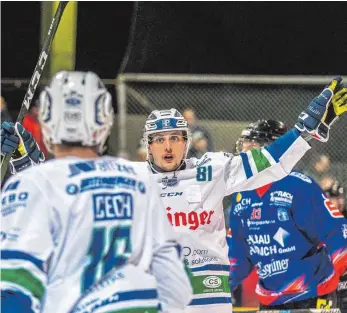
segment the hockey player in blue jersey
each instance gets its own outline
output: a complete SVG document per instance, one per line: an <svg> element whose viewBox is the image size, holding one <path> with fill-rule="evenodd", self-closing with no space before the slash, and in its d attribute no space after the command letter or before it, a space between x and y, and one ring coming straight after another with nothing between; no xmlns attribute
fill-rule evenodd
<svg viewBox="0 0 347 313"><path fill-rule="evenodd" d="M251 191L236 193L232 195L232 202L230 211L229 254L231 264L230 279L231 290L235 289L252 271L256 267L259 278L256 290L262 309L337 308L336 290L339 282L339 278L347 269L347 238L344 233L345 221L339 211L332 203L316 183L310 178L299 172L294 171L281 180ZM281 121L263 120L251 124L243 131L237 145L241 154L252 148L259 148L267 145L286 132L287 128Z"/></svg>
<svg viewBox="0 0 347 313"><path fill-rule="evenodd" d="M347 207L345 201L345 188L338 181L334 181L331 185L324 188L324 190L329 199L335 206L344 216L347 220ZM340 278L340 282L337 289L338 306L341 310L341 312L347 312L347 270ZM343 226L343 236L347 238L347 221Z"/></svg>

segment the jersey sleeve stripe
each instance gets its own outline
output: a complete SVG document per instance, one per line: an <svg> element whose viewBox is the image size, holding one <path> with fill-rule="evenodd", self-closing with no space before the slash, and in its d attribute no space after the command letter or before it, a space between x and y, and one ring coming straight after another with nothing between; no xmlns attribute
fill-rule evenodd
<svg viewBox="0 0 347 313"><path fill-rule="evenodd" d="M232 303L231 298L232 297L216 297L212 298L209 298L193 299L189 305L204 305L213 304L228 303Z"/></svg>
<svg viewBox="0 0 347 313"><path fill-rule="evenodd" d="M268 151L269 150L267 150L264 148L261 149L261 150L263 154L266 158L268 162L269 162L271 166L276 164L277 162Z"/></svg>
<svg viewBox="0 0 347 313"><path fill-rule="evenodd" d="M243 165L247 179L251 178L253 176L251 168L249 163L247 154L245 153L240 153L240 157L241 155Z"/></svg>
<svg viewBox="0 0 347 313"><path fill-rule="evenodd" d="M256 167L258 173L259 172L260 172L267 168L271 166L270 162L269 161L265 155L263 153L261 149L257 148L254 148L250 150L250 151Z"/></svg>
<svg viewBox="0 0 347 313"><path fill-rule="evenodd" d="M32 263L36 266L42 271L44 271L43 266L44 262L41 260L34 257L33 256L23 252L14 250L1 250L1 258L5 260L6 259L10 259L23 260L28 261Z"/></svg>
<svg viewBox="0 0 347 313"><path fill-rule="evenodd" d="M209 271L222 271L229 272L229 270L230 266L228 265L212 264L208 264L210 265L205 265L200 267L190 268L191 272Z"/></svg>
<svg viewBox="0 0 347 313"><path fill-rule="evenodd" d="M276 163L280 161L279 160L285 153L296 140L296 139L300 137L300 133L295 129L293 129L287 132L287 133L276 140L275 142L268 146L263 149L267 150L276 162Z"/></svg>
<svg viewBox="0 0 347 313"><path fill-rule="evenodd" d="M45 291L45 287L41 280L40 280L30 272L23 268L9 269L1 268L1 281L4 281L16 284L24 288L29 291L37 298L41 301Z"/></svg>

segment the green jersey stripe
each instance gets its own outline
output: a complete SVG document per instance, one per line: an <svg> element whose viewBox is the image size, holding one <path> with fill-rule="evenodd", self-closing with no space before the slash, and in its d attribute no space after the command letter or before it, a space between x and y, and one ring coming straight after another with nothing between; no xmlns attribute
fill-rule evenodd
<svg viewBox="0 0 347 313"><path fill-rule="evenodd" d="M29 271L23 268L11 269L7 269L1 268L1 281L5 281L19 285L29 291L37 298L41 301L45 291L45 287L41 280L40 280Z"/></svg>
<svg viewBox="0 0 347 313"><path fill-rule="evenodd" d="M260 172L267 168L271 166L271 165L269 161L263 153L261 148L253 148L250 150L254 161L258 172Z"/></svg>

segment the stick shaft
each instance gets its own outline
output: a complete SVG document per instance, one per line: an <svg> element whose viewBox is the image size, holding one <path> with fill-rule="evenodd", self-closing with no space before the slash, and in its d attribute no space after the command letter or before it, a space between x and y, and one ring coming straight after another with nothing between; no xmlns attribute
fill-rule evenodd
<svg viewBox="0 0 347 313"><path fill-rule="evenodd" d="M23 100L20 111L16 120L16 122L22 122L29 108L38 85L41 76L48 57L52 42L56 32L61 18L63 14L65 8L69 1L60 1L60 2L54 16L49 28L47 37L44 43L37 63L35 67L34 72L32 76L26 93ZM11 154L5 154L2 161L1 166L1 180L2 182L8 169L8 164L11 158Z"/></svg>

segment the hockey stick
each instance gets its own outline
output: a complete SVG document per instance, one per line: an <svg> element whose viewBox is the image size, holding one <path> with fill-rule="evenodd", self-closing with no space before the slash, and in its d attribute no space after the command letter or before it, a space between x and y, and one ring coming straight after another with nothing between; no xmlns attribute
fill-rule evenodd
<svg viewBox="0 0 347 313"><path fill-rule="evenodd" d="M52 42L55 35L61 18L63 14L65 8L69 1L60 1L48 31L48 35L43 45L40 56L36 65L27 90L22 103L21 108L16 121L20 123L22 122L29 108L38 85L41 76L47 59L48 57ZM1 183L4 178L8 168L8 164L11 158L11 154L5 154L2 161L1 166Z"/></svg>

